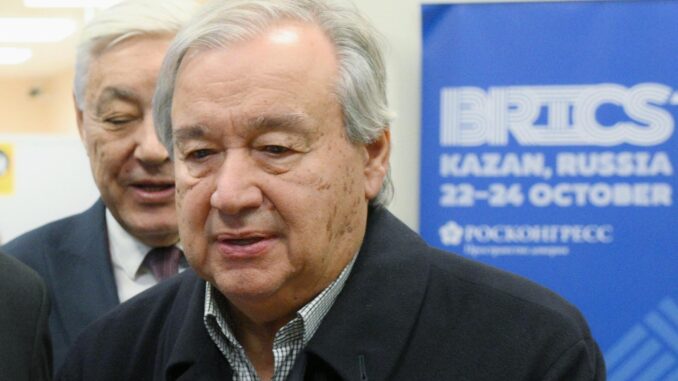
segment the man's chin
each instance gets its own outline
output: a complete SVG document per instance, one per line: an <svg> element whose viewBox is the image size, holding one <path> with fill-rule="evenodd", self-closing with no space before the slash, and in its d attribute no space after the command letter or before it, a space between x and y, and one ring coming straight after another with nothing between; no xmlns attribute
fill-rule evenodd
<svg viewBox="0 0 678 381"><path fill-rule="evenodd" d="M155 220L146 218L140 221L136 220L123 225L126 231L145 244L150 246L157 247L168 246L174 244L179 240L178 229L175 223L165 223L159 224L158 221L162 216L157 216Z"/></svg>
<svg viewBox="0 0 678 381"><path fill-rule="evenodd" d="M241 274L238 274L234 271L227 271L218 275L214 281L210 282L216 287L218 291L232 302L245 301L249 303L266 300L276 293L277 289L274 281L266 281L266 278L252 273L243 275L242 271L237 271Z"/></svg>

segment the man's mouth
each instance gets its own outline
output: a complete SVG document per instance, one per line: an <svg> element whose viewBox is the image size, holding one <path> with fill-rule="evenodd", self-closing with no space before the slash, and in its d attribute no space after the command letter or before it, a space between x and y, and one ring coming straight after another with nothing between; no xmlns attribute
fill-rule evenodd
<svg viewBox="0 0 678 381"><path fill-rule="evenodd" d="M249 238L245 238L227 239L221 240L221 242L233 245L240 246L245 246L249 245L254 244L264 239L263 237L253 237Z"/></svg>
<svg viewBox="0 0 678 381"><path fill-rule="evenodd" d="M130 188L133 189L133 194L136 200L141 203L165 203L173 201L175 191L173 182L169 181L142 181L130 184Z"/></svg>
<svg viewBox="0 0 678 381"><path fill-rule="evenodd" d="M220 252L227 258L234 259L247 259L260 256L264 254L271 248L275 241L275 236L264 234L221 234L216 237L216 242Z"/></svg>
<svg viewBox="0 0 678 381"><path fill-rule="evenodd" d="M143 184L133 184L132 186L148 192L159 192L174 188L174 184L147 184L141 183Z"/></svg>

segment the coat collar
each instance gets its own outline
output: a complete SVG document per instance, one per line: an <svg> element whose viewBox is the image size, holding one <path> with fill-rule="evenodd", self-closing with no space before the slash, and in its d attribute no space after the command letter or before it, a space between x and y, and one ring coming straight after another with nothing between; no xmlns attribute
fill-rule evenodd
<svg viewBox="0 0 678 381"><path fill-rule="evenodd" d="M344 379L362 379L363 372L371 379L388 379L400 354L404 349L416 320L425 294L429 269L427 262L419 260L415 253L421 252L425 244L420 237L383 208L370 208L365 238L354 268L348 279L344 289L307 347L307 351L322 359Z"/></svg>
<svg viewBox="0 0 678 381"><path fill-rule="evenodd" d="M52 287L55 299L52 313L57 314L64 324L65 329L70 340L75 340L81 329L100 316L114 307L119 303L109 253L105 217L105 206L100 198L94 205L84 212L74 217L72 225L64 228L62 232L61 246L54 249L56 255L47 256L46 261L49 265L50 277L54 283ZM83 289L83 285L87 285L87 290Z"/></svg>
<svg viewBox="0 0 678 381"><path fill-rule="evenodd" d="M172 344L164 371L165 379L172 380L226 380L232 378L232 371L227 361L209 336L203 320L205 293L205 281L199 278L190 268L180 275L183 279L176 298L179 302L174 304L168 315L169 319L167 329L171 337L167 342Z"/></svg>

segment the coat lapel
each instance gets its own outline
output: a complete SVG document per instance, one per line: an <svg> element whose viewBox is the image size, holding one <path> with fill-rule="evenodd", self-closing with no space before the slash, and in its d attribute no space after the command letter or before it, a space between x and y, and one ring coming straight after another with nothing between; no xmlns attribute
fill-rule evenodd
<svg viewBox="0 0 678 381"><path fill-rule="evenodd" d="M229 380L232 376L232 371L226 359L209 336L203 320L205 293L205 282L199 278L193 273L183 284L177 296L172 310L169 314L170 320L167 327L168 335L176 336L167 341L172 344L164 371L165 379L182 381L197 380Z"/></svg>
<svg viewBox="0 0 678 381"><path fill-rule="evenodd" d="M81 329L100 316L114 307L119 303L109 252L105 216L105 208L102 201L98 200L92 207L77 217L71 227L63 232L62 246L55 249L57 253L46 258L54 285L53 289L54 297L52 313L57 315L63 326L69 341L73 342Z"/></svg>
<svg viewBox="0 0 678 381"><path fill-rule="evenodd" d="M398 357L403 350L417 318L426 290L429 269L427 262L419 261L413 253L420 252L425 245L422 239L383 208L375 208L370 210L365 238L356 262L344 288L307 347L307 351L323 360L345 380L388 379L396 364Z"/></svg>

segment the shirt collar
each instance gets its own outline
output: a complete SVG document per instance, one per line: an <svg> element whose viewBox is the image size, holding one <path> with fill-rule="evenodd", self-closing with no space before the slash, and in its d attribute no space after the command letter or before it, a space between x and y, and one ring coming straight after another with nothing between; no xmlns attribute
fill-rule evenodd
<svg viewBox="0 0 678 381"><path fill-rule="evenodd" d="M340 292L343 288L357 257L357 253L350 262L345 267L336 279L326 288L312 300L301 308L296 315L301 318L304 323L304 346L308 343L319 327L322 320L334 303Z"/></svg>
<svg viewBox="0 0 678 381"><path fill-rule="evenodd" d="M287 324L291 324L298 319L301 319L304 331L303 336L304 346L309 342L319 327L323 319L334 303L341 290L342 290L357 258L357 253L353 258L345 267L336 279L313 299L297 311L296 318ZM222 296L216 294L219 292L208 282L206 282L206 293L204 311L204 318L205 322L209 321L208 317L216 320L224 335L233 347L241 347L231 329L232 322L225 312L226 308L219 308L219 303L218 299Z"/></svg>
<svg viewBox="0 0 678 381"><path fill-rule="evenodd" d="M136 279L138 272L145 257L151 247L139 241L123 228L108 209L106 209L106 216L107 230L109 241L109 247L113 266L122 269L126 276L130 279Z"/></svg>

